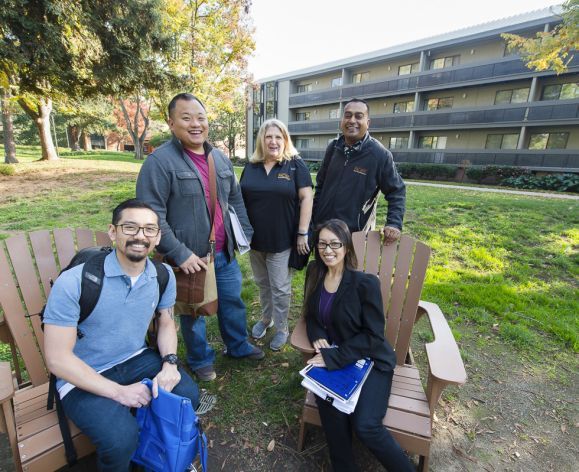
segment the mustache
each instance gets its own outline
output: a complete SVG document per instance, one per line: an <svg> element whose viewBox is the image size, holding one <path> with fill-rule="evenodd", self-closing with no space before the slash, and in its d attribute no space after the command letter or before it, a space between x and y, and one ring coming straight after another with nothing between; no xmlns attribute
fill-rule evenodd
<svg viewBox="0 0 579 472"><path fill-rule="evenodd" d="M141 244L148 248L150 247L150 242L143 240L144 241L132 240L131 241L127 241L126 246L126 247L130 247L130 246L139 244L140 246Z"/></svg>

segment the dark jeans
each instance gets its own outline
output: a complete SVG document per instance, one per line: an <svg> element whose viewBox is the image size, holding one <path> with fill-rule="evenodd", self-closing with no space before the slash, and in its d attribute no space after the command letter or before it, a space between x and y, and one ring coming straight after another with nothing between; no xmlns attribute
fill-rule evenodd
<svg viewBox="0 0 579 472"><path fill-rule="evenodd" d="M341 412L322 399L316 396L316 400L329 449L333 470L337 472L349 472L357 470L354 460L352 444L352 431L359 439L376 457L385 468L391 472L414 471L415 469L404 452L383 424L382 421L387 409L392 381L393 372L382 372L374 368L369 375L361 391L359 400L353 413L349 415Z"/></svg>
<svg viewBox="0 0 579 472"><path fill-rule="evenodd" d="M129 470L130 460L137 446L138 438L138 429L136 421L130 409L113 400L84 391L78 388L74 388L61 400L67 417L74 422L79 429L90 438L97 449L99 471L121 472ZM129 385L147 378L153 379L161 369L162 365L161 359L158 352L147 349L139 355L101 373L105 377L122 385ZM181 380L173 390L175 394L190 398L194 407L198 407L199 393L196 383L180 368Z"/></svg>

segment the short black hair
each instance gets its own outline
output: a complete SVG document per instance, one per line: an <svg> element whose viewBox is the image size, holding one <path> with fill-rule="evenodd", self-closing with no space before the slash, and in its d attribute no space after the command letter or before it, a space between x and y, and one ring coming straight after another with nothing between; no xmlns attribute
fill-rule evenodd
<svg viewBox="0 0 579 472"><path fill-rule="evenodd" d="M176 106L177 101L181 100L190 101L196 101L200 104L204 111L207 111L202 101L198 98L192 94L188 93L179 93L173 97L168 106L168 116L171 117L172 113Z"/></svg>
<svg viewBox="0 0 579 472"><path fill-rule="evenodd" d="M349 100L344 104L344 110L349 103L362 103L366 106L367 110L368 116L370 115L370 108L368 102L364 101L366 100L355 98L353 98Z"/></svg>
<svg viewBox="0 0 579 472"><path fill-rule="evenodd" d="M156 215L159 224L159 217L155 210L148 204L138 199L128 199L119 204L113 211L112 218L112 224L117 225L121 218L122 212L126 209L147 209L151 211Z"/></svg>

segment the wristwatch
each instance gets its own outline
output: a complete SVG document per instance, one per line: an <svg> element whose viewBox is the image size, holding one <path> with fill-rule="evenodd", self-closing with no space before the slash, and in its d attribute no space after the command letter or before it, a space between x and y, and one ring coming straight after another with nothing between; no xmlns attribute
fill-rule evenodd
<svg viewBox="0 0 579 472"><path fill-rule="evenodd" d="M179 361L178 356L175 354L166 354L162 359L162 361L163 363L168 362L168 363L173 365L177 365Z"/></svg>

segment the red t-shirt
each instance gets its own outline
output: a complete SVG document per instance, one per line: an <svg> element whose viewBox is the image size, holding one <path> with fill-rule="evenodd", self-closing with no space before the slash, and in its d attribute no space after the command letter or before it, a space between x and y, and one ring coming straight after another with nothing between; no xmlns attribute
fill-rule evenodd
<svg viewBox="0 0 579 472"><path fill-rule="evenodd" d="M198 154L186 149L185 151L195 165L201 176L205 194L206 201L208 209L211 208L209 188L209 168L207 160L204 154ZM215 224L215 236L216 242L215 251L218 252L222 251L226 244L226 235L224 226L222 210L216 195ZM198 254L198 256L203 257L204 255Z"/></svg>

